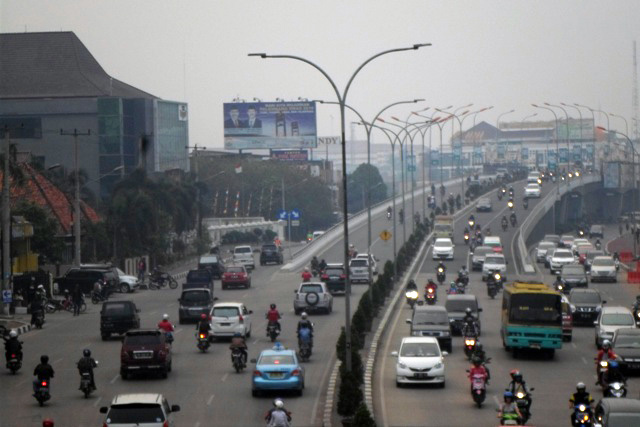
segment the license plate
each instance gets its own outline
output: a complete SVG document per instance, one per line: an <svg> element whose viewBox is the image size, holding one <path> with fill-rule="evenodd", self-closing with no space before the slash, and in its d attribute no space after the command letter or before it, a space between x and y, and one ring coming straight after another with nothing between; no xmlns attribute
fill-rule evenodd
<svg viewBox="0 0 640 427"><path fill-rule="evenodd" d="M219 323L220 326L229 326L232 324L230 323Z"/></svg>
<svg viewBox="0 0 640 427"><path fill-rule="evenodd" d="M268 376L272 379L280 379L284 378L284 373L272 373Z"/></svg>
<svg viewBox="0 0 640 427"><path fill-rule="evenodd" d="M333 280L337 280L338 278L338 276L330 276L330 279Z"/></svg>
<svg viewBox="0 0 640 427"><path fill-rule="evenodd" d="M531 348L536 349L540 349L541 347L541 345L536 343L533 343L528 346Z"/></svg>
<svg viewBox="0 0 640 427"><path fill-rule="evenodd" d="M430 376L426 373L415 373L414 376L414 378L419 379L425 379L429 377Z"/></svg>
<svg viewBox="0 0 640 427"><path fill-rule="evenodd" d="M640 363L627 363L627 367L633 369L640 369Z"/></svg>

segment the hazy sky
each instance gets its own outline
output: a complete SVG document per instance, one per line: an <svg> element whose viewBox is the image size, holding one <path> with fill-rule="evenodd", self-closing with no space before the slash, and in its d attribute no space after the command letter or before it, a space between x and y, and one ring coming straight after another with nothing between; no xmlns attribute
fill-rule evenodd
<svg viewBox="0 0 640 427"><path fill-rule="evenodd" d="M250 101L256 96L264 101L304 98L336 100L331 88L324 78L309 66L290 60L248 58L247 52L293 54L306 57L323 67L342 88L358 64L379 51L427 41L434 46L382 57L369 64L354 81L347 102L369 118L390 102L425 97L423 107L474 104L474 108L494 105L494 109L476 117L494 124L498 115L515 107L516 111L501 120L518 120L536 111L542 119L553 117L550 113L530 107L531 102L580 103L627 117L631 128L633 75L632 42L640 39L640 0L594 1L518 0L500 1L406 1L263 0L227 1L93 0L75 1L0 0L0 32L47 31L74 31L110 75L164 99L189 102L191 144L222 148L222 103L237 97ZM321 105L318 120L319 136L339 134L338 108ZM412 108L399 106L392 114L405 118ZM611 127L624 131L623 121L611 118Z"/></svg>

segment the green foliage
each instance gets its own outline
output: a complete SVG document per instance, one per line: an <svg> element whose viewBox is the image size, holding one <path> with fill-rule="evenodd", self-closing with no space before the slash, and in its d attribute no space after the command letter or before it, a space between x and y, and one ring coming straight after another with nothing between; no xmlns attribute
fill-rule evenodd
<svg viewBox="0 0 640 427"><path fill-rule="evenodd" d="M354 415L356 410L363 400L363 394L359 386L359 381L353 372L342 372L340 380L340 386L338 396L337 413L346 417Z"/></svg>
<svg viewBox="0 0 640 427"><path fill-rule="evenodd" d="M48 212L37 205L26 201L20 201L16 206L12 208L12 216L22 216L33 225L34 234L31 240L31 248L32 252L39 254L46 260L53 263L61 261L62 253L64 249L64 244L61 239L56 237L57 231L57 222Z"/></svg>
<svg viewBox="0 0 640 427"><path fill-rule="evenodd" d="M277 233L276 233L272 230L266 229L262 237L264 243L273 243L274 240L277 235Z"/></svg>
<svg viewBox="0 0 640 427"><path fill-rule="evenodd" d="M256 243L259 241L259 237L253 232L243 232L235 230L227 233L222 236L221 241L222 244L228 244L251 243Z"/></svg>
<svg viewBox="0 0 640 427"><path fill-rule="evenodd" d="M376 427L376 424L369 411L365 403L361 403L357 409L353 418L351 425L353 427Z"/></svg>
<svg viewBox="0 0 640 427"><path fill-rule="evenodd" d="M387 189L384 183L377 167L363 163L357 167L355 171L347 176L348 204L348 212L355 212L363 210L367 205L366 200L368 184L368 174L370 174L371 193L371 205L384 200L387 196Z"/></svg>

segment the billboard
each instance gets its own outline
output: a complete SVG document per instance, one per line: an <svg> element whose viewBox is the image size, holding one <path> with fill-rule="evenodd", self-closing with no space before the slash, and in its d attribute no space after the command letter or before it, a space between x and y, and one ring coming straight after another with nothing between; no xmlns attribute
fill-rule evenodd
<svg viewBox="0 0 640 427"><path fill-rule="evenodd" d="M603 170L604 188L616 188L620 187L620 163L616 162L605 162Z"/></svg>
<svg viewBox="0 0 640 427"><path fill-rule="evenodd" d="M315 148L317 144L315 102L256 102L252 103L223 103L225 150L255 149L292 148L298 149L307 148Z"/></svg>
<svg viewBox="0 0 640 427"><path fill-rule="evenodd" d="M271 159L283 161L308 161L308 150L273 150L271 153Z"/></svg>

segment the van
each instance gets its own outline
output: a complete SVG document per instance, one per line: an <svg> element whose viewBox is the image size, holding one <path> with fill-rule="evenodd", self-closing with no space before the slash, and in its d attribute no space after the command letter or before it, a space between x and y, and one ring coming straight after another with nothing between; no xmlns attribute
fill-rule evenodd
<svg viewBox="0 0 640 427"><path fill-rule="evenodd" d="M406 323L410 324L410 336L428 336L435 337L438 341L441 348L451 353L452 349L451 327L447 311L444 306L432 305L425 306L415 306L414 309L412 319L406 319Z"/></svg>
<svg viewBox="0 0 640 427"><path fill-rule="evenodd" d="M213 305L214 299L210 290L206 288L192 288L183 290L179 299L179 323L182 324L188 321L199 321L202 313L208 315Z"/></svg>

